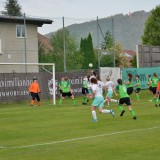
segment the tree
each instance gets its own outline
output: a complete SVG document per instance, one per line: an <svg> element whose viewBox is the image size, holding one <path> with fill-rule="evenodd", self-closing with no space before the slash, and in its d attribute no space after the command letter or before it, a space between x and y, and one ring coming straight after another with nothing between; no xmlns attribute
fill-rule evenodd
<svg viewBox="0 0 160 160"><path fill-rule="evenodd" d="M113 52L114 40L112 36L108 30L105 34L104 39L104 41L102 41L101 46L101 50L102 54L101 52L100 62L100 66L103 67L112 67L114 65L113 60ZM105 53L107 54L104 54Z"/></svg>
<svg viewBox="0 0 160 160"><path fill-rule="evenodd" d="M122 47L120 43L116 42L115 43L114 51L115 49L114 53L115 51L115 61L116 67L128 67L129 64L128 59L122 52L123 52L122 49Z"/></svg>
<svg viewBox="0 0 160 160"><path fill-rule="evenodd" d="M127 58L122 54L122 47L120 43L116 42L115 41L109 31L105 34L104 40L101 44L101 52L102 52L101 56L100 65L102 67L113 67L114 65L114 55L115 57L115 66L117 67L124 66L122 67L127 67L129 65L128 62ZM102 53L107 53L105 54Z"/></svg>
<svg viewBox="0 0 160 160"><path fill-rule="evenodd" d="M53 45L54 51L55 53L63 55L64 53L64 31L65 33L65 41L66 53L72 53L77 50L78 46L74 37L72 36L71 35L68 29L62 29L58 30L50 39L52 47Z"/></svg>
<svg viewBox="0 0 160 160"><path fill-rule="evenodd" d="M132 63L132 67L136 68L137 66L137 61L136 54L133 58Z"/></svg>
<svg viewBox="0 0 160 160"><path fill-rule="evenodd" d="M56 67L56 71L64 71L64 41L63 43L64 33L62 29L60 30L59 30L53 35L52 36L50 40L53 50L52 50L48 53L43 53L43 48L44 47L40 46L39 51L41 51L41 53L39 56L39 61L42 62L51 63L55 63ZM84 56L77 51L78 46L77 45L75 38L73 36L72 37L70 33L66 28L65 30L65 37L66 55L66 66L67 70L70 70L81 69L82 65L83 59Z"/></svg>
<svg viewBox="0 0 160 160"><path fill-rule="evenodd" d="M103 67L113 67L113 56L111 55L107 55L103 54L102 56L101 54L101 59L100 66Z"/></svg>
<svg viewBox="0 0 160 160"><path fill-rule="evenodd" d="M148 45L160 45L160 5L159 5L154 9L152 10L150 15L146 21L145 26L144 32L142 36L142 43Z"/></svg>
<svg viewBox="0 0 160 160"><path fill-rule="evenodd" d="M67 68L69 70L75 70L82 69L83 68L83 64L82 63L84 60L84 55L79 53L80 52L76 51L75 52L71 54L67 54L67 64L69 64Z"/></svg>
<svg viewBox="0 0 160 160"><path fill-rule="evenodd" d="M96 63L96 59L94 50L93 45L91 33L89 33L87 37L88 38L81 38L80 47L80 53L84 55L83 66L82 64L83 69L87 69L90 67L88 66L90 62L91 63L93 64L93 68L96 68L97 67Z"/></svg>
<svg viewBox="0 0 160 160"><path fill-rule="evenodd" d="M104 40L101 44L101 48L104 50L108 49L108 50L113 46L114 42L114 40L112 36L108 30L105 34Z"/></svg>
<svg viewBox="0 0 160 160"><path fill-rule="evenodd" d="M4 8L5 8L5 11L2 11L2 14L9 16L22 16L22 12L21 11L22 9L17 0L6 0Z"/></svg>

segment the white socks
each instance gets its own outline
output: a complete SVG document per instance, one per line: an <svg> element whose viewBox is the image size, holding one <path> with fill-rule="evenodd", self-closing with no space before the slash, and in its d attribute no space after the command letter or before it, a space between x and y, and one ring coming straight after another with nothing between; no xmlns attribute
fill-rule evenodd
<svg viewBox="0 0 160 160"><path fill-rule="evenodd" d="M92 111L92 115L94 120L97 120L96 111Z"/></svg>
<svg viewBox="0 0 160 160"><path fill-rule="evenodd" d="M101 111L103 112L101 113L110 113L110 110L105 109Z"/></svg>
<svg viewBox="0 0 160 160"><path fill-rule="evenodd" d="M116 102L117 104L118 100L114 99L111 99L111 102Z"/></svg>

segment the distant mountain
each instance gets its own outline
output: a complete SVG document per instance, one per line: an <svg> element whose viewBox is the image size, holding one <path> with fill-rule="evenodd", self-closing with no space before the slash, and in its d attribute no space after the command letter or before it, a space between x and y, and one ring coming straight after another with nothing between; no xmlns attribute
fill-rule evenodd
<svg viewBox="0 0 160 160"><path fill-rule="evenodd" d="M114 33L114 37L116 41L120 42L122 45L123 49L128 50L136 50L136 46L137 44L141 44L141 35L143 34L144 26L146 20L150 14L150 12L141 11L137 11L129 15L118 14L116 15L101 19L98 20L100 28L99 29L99 40L100 44L103 40L103 37L102 32L105 36L105 32L110 31L111 34ZM95 20L93 21L87 22L79 24L74 24L67 27L68 29L71 33L76 39L79 44L81 38L87 37L89 32L92 34L93 41L94 47L97 47L97 21ZM46 35L49 39L53 33L50 33ZM101 31L100 29L101 27Z"/></svg>

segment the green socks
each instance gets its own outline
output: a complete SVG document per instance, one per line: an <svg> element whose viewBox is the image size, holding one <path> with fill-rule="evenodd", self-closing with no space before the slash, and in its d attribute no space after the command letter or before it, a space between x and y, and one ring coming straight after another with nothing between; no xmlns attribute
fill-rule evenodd
<svg viewBox="0 0 160 160"><path fill-rule="evenodd" d="M130 110L130 112L132 116L133 117L137 116L136 115L134 110L132 110L134 109Z"/></svg>
<svg viewBox="0 0 160 160"><path fill-rule="evenodd" d="M60 98L58 105L59 107L62 103L62 98ZM74 105L75 105L76 107L77 103L75 99L72 99Z"/></svg>
<svg viewBox="0 0 160 160"><path fill-rule="evenodd" d="M120 111L123 111L124 110L123 106L120 106L118 107Z"/></svg>
<svg viewBox="0 0 160 160"><path fill-rule="evenodd" d="M87 97L85 97L84 103L87 103Z"/></svg>
<svg viewBox="0 0 160 160"><path fill-rule="evenodd" d="M82 102L83 103L85 103L85 97L83 97Z"/></svg>
<svg viewBox="0 0 160 160"><path fill-rule="evenodd" d="M150 95L150 101L152 101L152 99L153 95L151 93Z"/></svg>
<svg viewBox="0 0 160 160"><path fill-rule="evenodd" d="M153 98L153 101L156 106L157 103L157 98Z"/></svg>
<svg viewBox="0 0 160 160"><path fill-rule="evenodd" d="M58 105L61 105L62 101L62 98L60 98Z"/></svg>
<svg viewBox="0 0 160 160"><path fill-rule="evenodd" d="M73 103L76 107L77 104L75 99L73 99Z"/></svg>
<svg viewBox="0 0 160 160"><path fill-rule="evenodd" d="M136 94L136 100L139 101L139 94Z"/></svg>
<svg viewBox="0 0 160 160"><path fill-rule="evenodd" d="M87 104L88 98L87 97L83 97L82 102L82 103Z"/></svg>

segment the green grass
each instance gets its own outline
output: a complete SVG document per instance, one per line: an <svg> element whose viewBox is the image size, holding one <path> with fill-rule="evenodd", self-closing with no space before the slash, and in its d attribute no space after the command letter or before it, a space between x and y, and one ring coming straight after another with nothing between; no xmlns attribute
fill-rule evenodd
<svg viewBox="0 0 160 160"><path fill-rule="evenodd" d="M148 96L146 91L141 91L141 102L133 102L133 106L136 112L138 118L137 120L133 120L126 106L125 107L126 111L123 117L119 116L120 112L116 104L112 103L111 109L114 109L116 114L114 118L109 114L99 114L97 111L98 122L94 123L90 122L92 118L90 110L90 105L85 106L81 105L81 98L78 99L78 106L73 106L70 99L66 99L66 100L61 107L53 107L49 101L42 101L41 107L30 107L29 102L21 103L0 104L0 160L76 160L101 160L105 159L112 160L119 160L117 159L126 160L159 160L160 158L159 150L160 146L160 107L155 107L153 103L149 102L147 98ZM130 99L134 100L134 94Z"/></svg>

